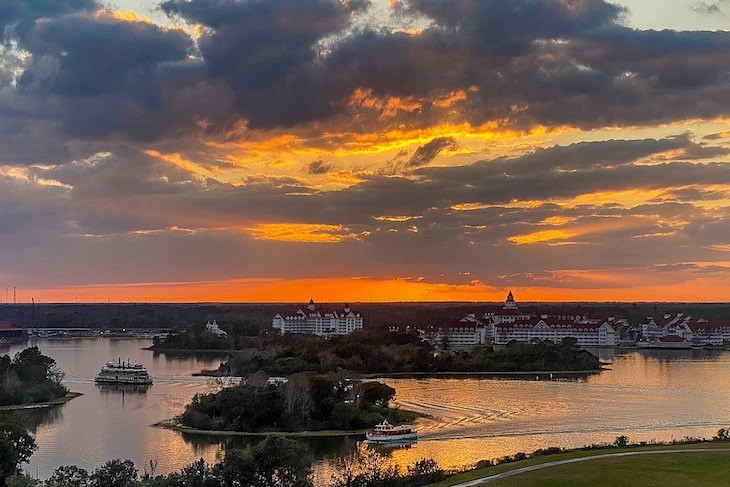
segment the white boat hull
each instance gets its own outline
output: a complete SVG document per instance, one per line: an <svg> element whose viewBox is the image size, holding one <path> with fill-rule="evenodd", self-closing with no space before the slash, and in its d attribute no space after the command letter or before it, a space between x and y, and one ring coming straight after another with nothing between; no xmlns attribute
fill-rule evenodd
<svg viewBox="0 0 730 487"><path fill-rule="evenodd" d="M106 378L96 377L94 382L101 384L123 384L144 385L148 385L152 384L152 379L145 379L123 378L121 377L116 379L114 378Z"/></svg>
<svg viewBox="0 0 730 487"><path fill-rule="evenodd" d="M647 349L665 349L684 350L693 348L691 342L638 342L637 345L638 348Z"/></svg>
<svg viewBox="0 0 730 487"><path fill-rule="evenodd" d="M366 441L373 443L394 443L399 442L414 441L418 439L418 433L407 433L395 435L376 435L369 432L366 435Z"/></svg>

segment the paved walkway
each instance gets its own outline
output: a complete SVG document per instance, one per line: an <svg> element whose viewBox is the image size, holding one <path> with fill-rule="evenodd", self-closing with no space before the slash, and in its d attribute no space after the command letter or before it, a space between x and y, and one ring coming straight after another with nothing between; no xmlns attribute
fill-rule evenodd
<svg viewBox="0 0 730 487"><path fill-rule="evenodd" d="M662 450L640 451L622 452L596 455L549 462L519 468L505 472L462 483L456 484L452 487L472 487L482 485L495 480L550 467L599 459L606 458L657 454L680 453L703 452L730 452L730 448L696 448L694 449L672 449Z"/></svg>

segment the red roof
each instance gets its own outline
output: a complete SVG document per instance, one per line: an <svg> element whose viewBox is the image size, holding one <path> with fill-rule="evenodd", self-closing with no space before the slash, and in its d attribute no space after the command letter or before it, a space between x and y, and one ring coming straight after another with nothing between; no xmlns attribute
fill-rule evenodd
<svg viewBox="0 0 730 487"><path fill-rule="evenodd" d="M0 330L6 330L15 331L19 331L19 329L13 327L10 323L4 322L0 322Z"/></svg>
<svg viewBox="0 0 730 487"><path fill-rule="evenodd" d="M474 322L466 322L454 319L449 319L439 323L438 328L459 329L476 329L478 326L478 324Z"/></svg>
<svg viewBox="0 0 730 487"><path fill-rule="evenodd" d="M673 343L686 342L687 340L677 335L667 335L659 338L660 343L661 342L668 343Z"/></svg>
<svg viewBox="0 0 730 487"><path fill-rule="evenodd" d="M696 321L692 321L688 323L689 326L692 331L703 330L718 329L728 327L730 327L730 321L723 321L712 320L708 321L701 321L703 322Z"/></svg>
<svg viewBox="0 0 730 487"><path fill-rule="evenodd" d="M537 316L533 316L528 319L522 320L517 320L513 322L507 322L499 323L495 325L498 328L503 328L507 329L512 328L532 328L542 321L551 328L557 328L561 327L566 328L572 328L576 330L598 330L605 322L602 321L597 323L577 323L573 320L569 319L563 319L557 316L549 316L544 318Z"/></svg>

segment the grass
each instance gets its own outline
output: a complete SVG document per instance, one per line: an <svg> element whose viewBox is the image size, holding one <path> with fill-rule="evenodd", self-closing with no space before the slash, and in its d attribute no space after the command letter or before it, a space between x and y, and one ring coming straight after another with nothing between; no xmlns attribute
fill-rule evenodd
<svg viewBox="0 0 730 487"><path fill-rule="evenodd" d="M722 465L716 472L724 472L725 478L730 467L730 452L683 453L601 459L587 462L551 467L532 472L512 476L505 479L488 482L490 486L546 486L581 485L722 485L724 481L718 482L716 476L714 482L707 483L689 484L683 481L684 477L673 480L664 477L662 481L655 484L638 482L628 483L625 477L622 481L617 481L613 471L626 469L628 481L633 481L637 477L630 467L656 465L659 461L668 462L667 468L659 469L673 475L677 469L681 470L686 462L691 464L693 460L683 460L685 455L689 457L703 458L707 457ZM669 445L654 445L642 447L604 448L589 450L575 450L557 454L540 456L521 461L465 471L428 487L447 487L528 466L568 459L623 452L636 451L700 449L710 448L725 449L730 448L730 444L721 442L702 442L704 443ZM565 477L554 480L551 472L556 471L560 474L563 469L568 470L568 477L575 475L580 471L588 475L592 472L598 476L595 482L585 477L574 477L580 482L571 484L565 484ZM550 483L529 483L543 480ZM673 464L677 464L676 469L669 468ZM571 469L576 469L576 473L570 473ZM711 475L713 470L705 469Z"/></svg>
<svg viewBox="0 0 730 487"><path fill-rule="evenodd" d="M729 485L728 473L730 469L730 452L724 451L715 452L681 452L643 456L608 458L573 464L561 465L493 481L488 484L494 487L529 487L612 486L682 486L708 486Z"/></svg>

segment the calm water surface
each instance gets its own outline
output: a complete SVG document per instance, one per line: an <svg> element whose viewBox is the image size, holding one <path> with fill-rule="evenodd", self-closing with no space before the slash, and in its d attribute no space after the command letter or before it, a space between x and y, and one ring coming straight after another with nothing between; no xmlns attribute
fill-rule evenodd
<svg viewBox="0 0 730 487"><path fill-rule="evenodd" d="M477 461L550 446L574 447L597 442L611 442L619 433L629 436L632 441L680 439L685 436L713 436L718 428L730 426L730 352L687 351L644 351L605 357L612 361L610 369L581 381L496 380L488 379L387 379L397 390L398 405L429 416L419 421L421 438L415 446L384 451L397 463L404 465L421 458L434 458L446 469L472 465ZM149 340L81 339L64 341L42 340L37 343L43 352L53 357L68 374L65 381L71 390L85 394L61 407L29 413L39 447L28 470L44 479L59 465L75 464L91 470L110 458L130 458L141 468L152 458L159 461L158 474L176 470L199 458L214 461L226 446L216 439L189 437L149 425L179 414L194 394L217 389L207 378L191 377L192 372L217 367L222 357L156 354L140 349L150 344ZM102 389L92 382L102 363L121 357L143 362L156 382L146 391ZM358 446L357 439L311 439L310 446L320 460L316 470L325 479L338 452ZM235 439L230 442L238 445L247 440Z"/></svg>

